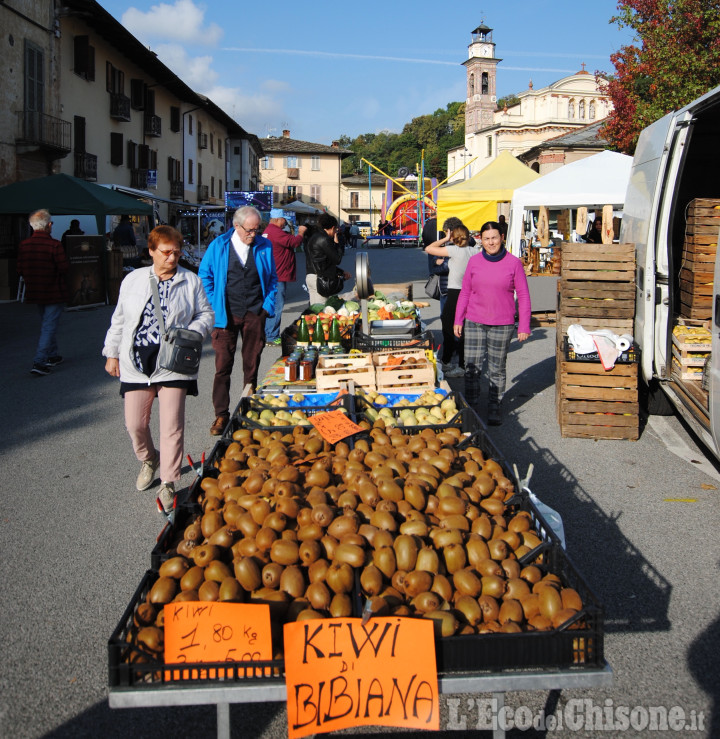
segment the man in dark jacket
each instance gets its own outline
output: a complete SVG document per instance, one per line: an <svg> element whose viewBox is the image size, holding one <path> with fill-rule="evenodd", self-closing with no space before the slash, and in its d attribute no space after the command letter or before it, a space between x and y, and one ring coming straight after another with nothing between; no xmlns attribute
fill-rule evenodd
<svg viewBox="0 0 720 739"><path fill-rule="evenodd" d="M306 284L309 294L310 305L324 302L327 296L321 296L317 289L317 275L323 275L329 278L336 273L342 275L344 280L350 279L350 274L342 270L339 266L343 256L343 251L337 243L338 222L335 217L326 213L319 217L318 224L319 228L309 239L306 250Z"/></svg>
<svg viewBox="0 0 720 739"><path fill-rule="evenodd" d="M281 208L273 208L270 212L270 220L263 236L271 242L277 273L277 291L275 299L275 314L265 320L265 340L267 345L274 346L281 344L280 327L284 305L287 283L297 281L295 251L303 243L303 236L306 230L306 226L299 226L297 236L284 230L287 224Z"/></svg>
<svg viewBox="0 0 720 739"><path fill-rule="evenodd" d="M50 237L52 222L50 213L43 209L32 213L29 218L30 225L33 229L33 235L20 243L17 264L17 272L25 281L25 302L38 304L41 320L40 336L32 366L31 373L38 376L48 375L52 367L62 363L62 358L58 352L56 333L60 318L67 301L66 275L69 268L69 261L60 241Z"/></svg>

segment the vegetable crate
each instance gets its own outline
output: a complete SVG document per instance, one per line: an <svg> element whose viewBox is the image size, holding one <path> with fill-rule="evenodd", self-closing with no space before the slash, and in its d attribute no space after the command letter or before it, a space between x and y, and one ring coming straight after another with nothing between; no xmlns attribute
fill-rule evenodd
<svg viewBox="0 0 720 739"><path fill-rule="evenodd" d="M563 350L564 344L569 326L575 324L579 325L590 331L603 329L607 329L618 335L626 334L633 335L634 329L634 322L632 318L623 318L625 319L570 316L565 316L558 312L556 324L556 332L558 349Z"/></svg>
<svg viewBox="0 0 720 739"><path fill-rule="evenodd" d="M349 416L352 412L352 396L348 394L341 397L337 403L325 405L281 407L275 405L271 406L251 398L242 398L231 420L228 434L231 438L236 429L244 428L252 429L261 428L291 432L295 426L312 426L308 418L319 413L328 412L341 409Z"/></svg>
<svg viewBox="0 0 720 739"><path fill-rule="evenodd" d="M376 389L375 371L370 354L364 353L357 354L337 355L322 355L318 357L318 362L315 373L316 377L316 387L319 392L340 389L343 383L347 383L351 380L358 386L368 389Z"/></svg>
<svg viewBox="0 0 720 739"><path fill-rule="evenodd" d="M563 353L565 360L570 361L595 362L600 362L600 358L598 352L594 352L587 354L577 354L570 342L569 337L565 336L563 344ZM626 351L620 353L616 360L616 364L621 364L634 363L639 361L639 348L634 342L631 348Z"/></svg>
<svg viewBox="0 0 720 739"><path fill-rule="evenodd" d="M634 318L635 302L635 282L616 282L609 284L596 281L580 281L563 279L559 282L558 305L558 312L567 317L576 316L586 318L630 319Z"/></svg>
<svg viewBox="0 0 720 739"><path fill-rule="evenodd" d="M561 268L563 280L614 282L633 282L635 278L635 244L595 244L567 242L562 242Z"/></svg>
<svg viewBox="0 0 720 739"><path fill-rule="evenodd" d="M366 334L361 331L359 323L356 323L353 330L352 341L352 348L365 352L373 352L386 350L405 349L428 349L432 350L434 347L434 340L432 332L428 330L422 331L418 331L411 336L400 338L388 338L380 336L375 336Z"/></svg>
<svg viewBox="0 0 720 739"><path fill-rule="evenodd" d="M435 389L435 371L433 363L429 360L423 350L376 352L372 355L375 368L377 392L401 392L410 387L413 391L422 392Z"/></svg>
<svg viewBox="0 0 720 739"><path fill-rule="evenodd" d="M604 370L600 363L565 361L559 353L557 362L556 383L558 420L563 438L618 439L638 440L639 434L638 364L617 364L609 371Z"/></svg>

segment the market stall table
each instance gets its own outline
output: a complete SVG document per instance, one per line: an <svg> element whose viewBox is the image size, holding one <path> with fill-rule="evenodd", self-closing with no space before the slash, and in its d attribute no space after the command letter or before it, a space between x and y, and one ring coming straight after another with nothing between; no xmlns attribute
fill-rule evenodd
<svg viewBox="0 0 720 739"><path fill-rule="evenodd" d="M109 688L109 708L142 708L217 704L217 735L219 739L229 739L231 734L229 709L230 704L241 703L286 702L286 684L279 680L269 680L246 685L176 686L149 689ZM504 694L509 691L553 691L565 689L582 689L607 687L612 685L613 673L607 661L602 668L584 669L530 670L495 673L462 673L439 677L439 692L444 695L472 693L491 693L497 702L498 710L504 706ZM498 728L493 731L493 738L498 739L505 736L504 729Z"/></svg>

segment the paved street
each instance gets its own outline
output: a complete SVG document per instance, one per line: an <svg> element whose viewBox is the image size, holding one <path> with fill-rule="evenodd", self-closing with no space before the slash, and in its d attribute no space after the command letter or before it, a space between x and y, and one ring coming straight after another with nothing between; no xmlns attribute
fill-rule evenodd
<svg viewBox="0 0 720 739"><path fill-rule="evenodd" d="M0 621L0 735L7 737L146 737L211 736L215 730L214 706L110 710L107 701L107 640L147 567L162 521L153 503L157 486L142 494L133 488L138 468L125 430L117 382L105 375L101 347L113 308L108 306L64 314L58 338L65 362L44 378L29 373L39 325L35 306L0 303L3 343L0 460L3 511L0 520L0 573L5 603ZM530 486L535 494L563 516L568 553L606 609L605 655L614 672L613 687L595 690L567 690L549 702L548 710L561 712L570 698L586 698L605 710L679 706L705 723L695 736L720 736L720 591L718 584L720 505L716 472L676 418L646 426L638 442L561 439L555 416L554 357L555 329L537 326L530 340L520 347L515 341L509 358L505 423L490 433L500 451L523 471L535 465ZM422 299L428 260L418 249L370 250L371 275L376 283L413 282L417 299ZM213 418L210 396L214 359L208 340L199 380L200 396L187 400L186 449L195 459L214 446L208 430ZM286 737L285 707L266 703L231 707L233 737ZM491 736L473 731L478 713L464 695L459 703L442 702L444 737ZM507 693L506 705L539 711L546 705L547 693ZM289 292L283 328L301 311L305 294L297 282ZM661 435L689 446L689 462L667 450ZM437 301L422 313L432 329L439 330ZM279 354L279 348L264 350L261 375ZM241 371L236 369L233 388L234 403L241 392ZM350 251L342 265L352 271L356 252ZM588 735L565 728L552 736ZM688 736L688 731L667 731L663 736ZM508 736L538 736L533 730ZM623 737L645 733L630 728ZM300 273L304 275L304 256L299 254ZM461 379L449 382L462 391Z"/></svg>

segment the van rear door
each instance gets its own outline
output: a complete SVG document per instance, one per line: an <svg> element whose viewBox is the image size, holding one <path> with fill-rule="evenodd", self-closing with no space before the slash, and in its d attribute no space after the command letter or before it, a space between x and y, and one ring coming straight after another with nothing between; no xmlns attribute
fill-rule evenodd
<svg viewBox="0 0 720 739"><path fill-rule="evenodd" d="M669 114L648 127L641 133L635 153L625 201L620 239L621 243L634 243L636 250L636 301L634 335L641 348L641 367L644 378L648 382L653 378L655 347L655 308L659 301L667 300L667 295L658 294L658 283L667 285L667 256L656 261L657 228L673 127L674 114Z"/></svg>

